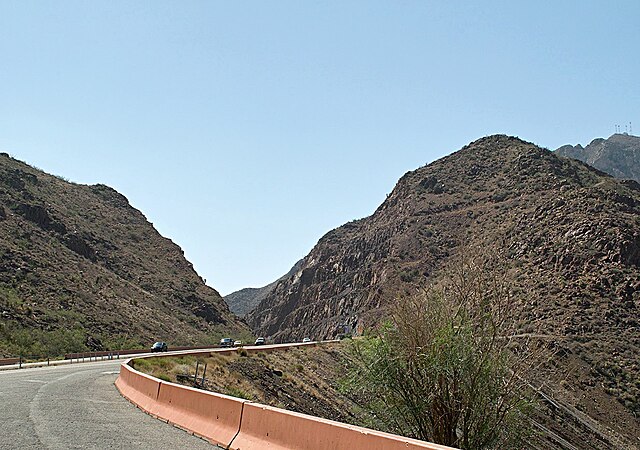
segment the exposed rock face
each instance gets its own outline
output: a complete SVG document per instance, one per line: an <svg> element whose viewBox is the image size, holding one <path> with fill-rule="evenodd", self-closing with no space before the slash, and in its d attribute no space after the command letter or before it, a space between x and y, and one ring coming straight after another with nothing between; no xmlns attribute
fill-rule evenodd
<svg viewBox="0 0 640 450"><path fill-rule="evenodd" d="M178 246L158 233L140 211L132 207L124 196L104 185L87 186L70 183L37 170L2 153L0 159L0 315L0 355L25 350L24 335L30 335L33 342L25 349L59 352L84 349L117 348L127 345L148 345L156 339L167 340L170 345L216 343L222 333L248 333L247 327L232 314L218 293L204 284Z"/></svg>
<svg viewBox="0 0 640 450"><path fill-rule="evenodd" d="M289 278L293 274L298 270L302 263L300 259L292 268L289 272L281 277L277 280L261 288L245 288L227 295L224 299L232 312L240 317L244 317L249 312L255 308L275 287L279 281Z"/></svg>
<svg viewBox="0 0 640 450"><path fill-rule="evenodd" d="M640 414L640 386L637 382L640 359L640 184L619 181L578 161L572 160L512 137L490 136L472 143L453 154L403 176L385 202L369 217L345 225L325 234L293 275L281 281L246 319L258 333L278 339L327 338L349 329L358 332L385 315L385 306L415 293L449 268L461 242L505 253L518 269L518 278L513 280L522 333L542 334L553 340L554 348L563 349L557 359L558 373L565 375L571 388L562 393L581 409L602 408L603 402L611 414L606 418L614 429L628 430L634 436L640 435L640 426L632 414Z"/></svg>
<svg viewBox="0 0 640 450"><path fill-rule="evenodd" d="M593 140L587 147L566 145L559 148L555 151L558 155L572 158L580 160L615 177L623 179L630 179L640 182L640 137L624 134L615 134L607 139L598 138Z"/></svg>

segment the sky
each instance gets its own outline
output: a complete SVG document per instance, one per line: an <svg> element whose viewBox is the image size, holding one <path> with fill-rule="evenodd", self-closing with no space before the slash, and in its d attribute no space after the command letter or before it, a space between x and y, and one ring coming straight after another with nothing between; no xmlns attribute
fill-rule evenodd
<svg viewBox="0 0 640 450"><path fill-rule="evenodd" d="M264 286L285 273L331 229L373 213L403 174L438 159L483 136L497 133L515 135L550 149L612 135L616 124L636 126L640 135L640 3L636 1L377 1L371 0L297 1L106 1L0 0L0 150L43 170L81 184L105 183L122 193L165 236L181 246L199 274L223 296L241 288Z"/></svg>

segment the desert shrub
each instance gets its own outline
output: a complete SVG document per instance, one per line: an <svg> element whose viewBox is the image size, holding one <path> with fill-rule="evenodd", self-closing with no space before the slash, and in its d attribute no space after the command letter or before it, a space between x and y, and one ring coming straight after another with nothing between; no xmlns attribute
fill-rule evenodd
<svg viewBox="0 0 640 450"><path fill-rule="evenodd" d="M421 295L399 299L388 322L365 338L351 344L355 363L346 383L347 389L362 398L389 431L450 446L473 449L496 448L515 448L529 433L527 416L532 412L532 395L525 375L541 358L533 344L512 339L514 323L511 292L507 277L508 270L488 258L465 260L438 285L431 288Z"/></svg>

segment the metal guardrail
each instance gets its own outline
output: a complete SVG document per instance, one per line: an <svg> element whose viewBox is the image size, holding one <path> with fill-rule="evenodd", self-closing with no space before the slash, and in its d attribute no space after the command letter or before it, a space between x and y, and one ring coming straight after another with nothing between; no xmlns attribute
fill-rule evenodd
<svg viewBox="0 0 640 450"><path fill-rule="evenodd" d="M31 367L38 366L47 366L68 363L72 363L96 361L120 359L124 356L145 354L152 352L149 347L144 349L108 350L103 351L83 352L69 353L64 355L62 359L58 357L53 357L38 355L19 355L18 357L6 358L0 358L0 366L4 369ZM168 351L204 350L219 347L216 345L210 345L208 346L182 346L170 347ZM16 367L6 367L8 366L18 366Z"/></svg>
<svg viewBox="0 0 640 450"><path fill-rule="evenodd" d="M95 355L87 353L82 353L74 354L73 358L65 358L65 359L45 357L30 355L20 355L19 357L9 358L4 358L0 359L0 368L4 369L32 367L38 367L56 365L67 363L104 360L107 359L120 359L120 352L108 352L104 355Z"/></svg>
<svg viewBox="0 0 640 450"><path fill-rule="evenodd" d="M4 358L0 359L0 366L6 365L10 365L17 364L21 361L21 358L19 357L17 358Z"/></svg>
<svg viewBox="0 0 640 450"><path fill-rule="evenodd" d="M64 355L64 359L90 358L103 357L113 355L121 356L134 354L147 353L151 352L151 348L147 348L143 349L112 350L88 352L70 353ZM207 346L183 346L169 347L167 351L197 350L202 349L208 349L216 347L216 345L209 345Z"/></svg>
<svg viewBox="0 0 640 450"><path fill-rule="evenodd" d="M45 361L47 365L50 365L52 361L56 360L49 357L44 358L40 356L30 355L21 355L18 357L10 358L6 358L0 359L0 366L17 365L19 369L25 364L35 362L39 362L44 363Z"/></svg>

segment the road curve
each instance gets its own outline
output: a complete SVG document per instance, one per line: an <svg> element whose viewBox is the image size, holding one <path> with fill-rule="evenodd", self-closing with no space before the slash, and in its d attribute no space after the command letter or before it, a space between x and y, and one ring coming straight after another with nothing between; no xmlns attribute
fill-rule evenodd
<svg viewBox="0 0 640 450"><path fill-rule="evenodd" d="M143 413L119 394L114 385L122 360L118 360L50 367L4 371L0 373L0 449L171 449L182 448L211 450L215 447L205 441Z"/></svg>

